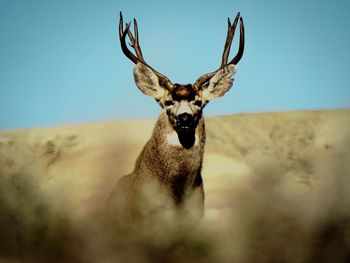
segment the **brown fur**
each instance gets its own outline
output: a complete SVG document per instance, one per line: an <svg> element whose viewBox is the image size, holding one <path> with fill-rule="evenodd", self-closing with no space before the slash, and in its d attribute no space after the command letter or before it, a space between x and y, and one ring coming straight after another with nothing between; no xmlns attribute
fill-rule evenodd
<svg viewBox="0 0 350 263"><path fill-rule="evenodd" d="M173 90L171 92L172 98L177 101L186 100L190 101L195 99L195 96L198 95L198 92L194 89L192 85L188 84L189 85L183 85L175 84L175 86Z"/></svg>
<svg viewBox="0 0 350 263"><path fill-rule="evenodd" d="M123 177L119 180L116 192L123 193L126 198L126 202L127 209L132 217L143 217L154 213L163 212L184 211L189 212L197 217L202 215L204 211L204 195L201 171L205 140L205 127L203 117L199 122L195 130L199 142L190 149L186 149L180 145L172 145L167 142L167 135L174 132L173 128L164 109L160 115L154 128L152 136L146 144L140 154L136 162L134 169L132 173Z"/></svg>

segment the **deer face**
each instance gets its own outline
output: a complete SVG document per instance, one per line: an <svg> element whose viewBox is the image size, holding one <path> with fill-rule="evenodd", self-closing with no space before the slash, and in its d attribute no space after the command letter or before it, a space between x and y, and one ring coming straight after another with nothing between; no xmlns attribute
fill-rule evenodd
<svg viewBox="0 0 350 263"><path fill-rule="evenodd" d="M218 71L208 82L203 84L205 86L198 88L194 85L189 84L185 85L175 84L168 88L164 87L164 85L151 68L139 62L134 69L134 76L136 84L141 91L146 95L154 97L166 112L172 126L177 133L185 133L195 129L199 121L202 117L202 111L205 105L211 100L223 96L231 87L233 82L232 77L235 72L235 65L228 65L223 69Z"/></svg>
<svg viewBox="0 0 350 263"><path fill-rule="evenodd" d="M191 84L183 85L175 84L174 89L167 93L164 97L159 103L161 107L165 109L168 116L170 122L175 131L179 133L184 132L190 129L194 129L197 125L202 116L202 110L205 103L200 95L195 88Z"/></svg>
<svg viewBox="0 0 350 263"><path fill-rule="evenodd" d="M196 88L190 84L186 85L174 84L171 89L165 88L153 71L142 63L138 63L134 70L134 76L136 84L141 91L146 95L154 97L162 108L166 111L169 121L175 131L179 133L195 129L202 116L202 110L206 102Z"/></svg>

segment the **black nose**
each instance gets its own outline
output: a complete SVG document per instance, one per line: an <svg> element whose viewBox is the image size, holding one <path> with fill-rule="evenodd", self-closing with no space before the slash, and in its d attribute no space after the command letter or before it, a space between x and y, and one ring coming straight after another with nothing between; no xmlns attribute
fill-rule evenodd
<svg viewBox="0 0 350 263"><path fill-rule="evenodd" d="M183 113L179 115L177 119L178 119L178 124L179 122L180 126L185 127L191 127L193 123L193 116L187 113Z"/></svg>

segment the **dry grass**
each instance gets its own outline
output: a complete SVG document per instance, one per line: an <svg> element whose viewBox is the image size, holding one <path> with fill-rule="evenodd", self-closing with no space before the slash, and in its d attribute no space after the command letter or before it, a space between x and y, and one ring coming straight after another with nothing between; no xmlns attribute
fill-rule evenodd
<svg viewBox="0 0 350 263"><path fill-rule="evenodd" d="M132 223L106 220L107 212L114 208L106 207L106 202L119 177L131 171L134 162L141 148L150 135L154 121L129 122L125 121L17 131L5 131L0 133L0 240L0 262L243 262L349 262L350 258L350 119L349 110L336 110L332 111L296 112L239 115L208 118L207 123L207 141L203 173L206 195L206 214L202 221L191 225L178 218Z"/></svg>

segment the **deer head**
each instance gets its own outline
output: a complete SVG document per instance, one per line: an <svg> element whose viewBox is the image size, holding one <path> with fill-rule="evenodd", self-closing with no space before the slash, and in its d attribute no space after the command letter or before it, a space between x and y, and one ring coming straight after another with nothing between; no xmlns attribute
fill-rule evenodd
<svg viewBox="0 0 350 263"><path fill-rule="evenodd" d="M244 24L239 12L232 25L228 17L228 30L223 52L221 65L217 70L203 75L196 80L194 84L180 85L182 84L174 84L165 76L154 69L145 62L139 43L137 22L134 18L134 36L130 30L131 23L126 23L125 30L123 27L123 20L122 13L120 13L119 34L122 51L128 58L136 64L134 71L134 78L137 86L144 94L155 98L161 107L166 111L169 121L173 128L179 135L190 133L195 129L199 121L202 117L202 110L209 101L223 96L231 87L233 83L232 77L236 71L236 66L242 57L244 49ZM228 62L230 50L238 20L240 20L240 36L239 49L236 55L232 60ZM135 55L130 51L126 43L126 36L129 38L131 47L135 50Z"/></svg>

